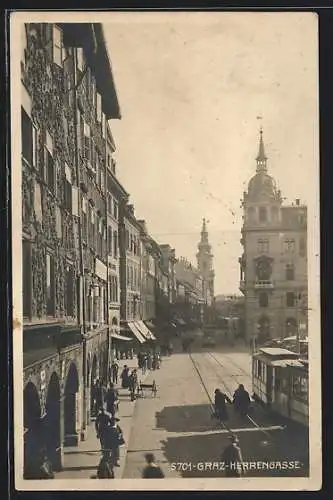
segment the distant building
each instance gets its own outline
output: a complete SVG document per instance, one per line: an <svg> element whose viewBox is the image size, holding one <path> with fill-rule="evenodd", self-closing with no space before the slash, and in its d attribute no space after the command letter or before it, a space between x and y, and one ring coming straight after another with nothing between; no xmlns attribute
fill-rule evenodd
<svg viewBox="0 0 333 500"><path fill-rule="evenodd" d="M243 256L239 259L240 267L240 289L245 297L245 309L246 335L248 339L255 338L259 344L269 338L279 338L298 333L305 336L307 329L307 208L297 200L293 205L283 205L281 193L277 188L274 179L267 173L267 158L265 152L261 130L256 172L249 182L248 188L243 197L244 220L242 234Z"/></svg>

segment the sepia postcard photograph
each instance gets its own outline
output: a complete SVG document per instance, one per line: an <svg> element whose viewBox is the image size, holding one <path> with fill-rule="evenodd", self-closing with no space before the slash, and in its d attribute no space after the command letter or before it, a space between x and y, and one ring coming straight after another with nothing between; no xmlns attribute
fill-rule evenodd
<svg viewBox="0 0 333 500"><path fill-rule="evenodd" d="M10 18L11 188L12 197L14 460L16 490L319 490L322 481L320 272L318 15L308 12L108 11L102 12L16 11Z"/></svg>

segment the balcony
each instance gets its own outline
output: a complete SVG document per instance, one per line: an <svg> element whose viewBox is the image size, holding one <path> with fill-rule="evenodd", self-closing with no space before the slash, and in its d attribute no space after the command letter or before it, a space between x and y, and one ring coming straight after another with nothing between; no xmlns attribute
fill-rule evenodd
<svg viewBox="0 0 333 500"><path fill-rule="evenodd" d="M270 280L256 280L254 284L254 288L257 289L272 289L274 288L274 284L273 284L272 280L268 279Z"/></svg>
<svg viewBox="0 0 333 500"><path fill-rule="evenodd" d="M245 280L241 280L239 286L239 290L243 293L245 292L246 284Z"/></svg>

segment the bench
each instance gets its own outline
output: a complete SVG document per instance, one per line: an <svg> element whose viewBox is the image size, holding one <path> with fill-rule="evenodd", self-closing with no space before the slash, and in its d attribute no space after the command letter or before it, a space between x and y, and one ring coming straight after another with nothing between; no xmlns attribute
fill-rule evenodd
<svg viewBox="0 0 333 500"><path fill-rule="evenodd" d="M157 388L155 380L151 383L144 383L140 382L138 389L139 394L140 392L141 397L144 397L144 391L146 390L150 390L152 395L155 397L156 397L157 392Z"/></svg>

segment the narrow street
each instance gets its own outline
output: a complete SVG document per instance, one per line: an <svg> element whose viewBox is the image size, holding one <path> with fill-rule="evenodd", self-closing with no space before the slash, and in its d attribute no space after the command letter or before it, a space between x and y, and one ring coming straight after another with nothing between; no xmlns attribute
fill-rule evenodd
<svg viewBox="0 0 333 500"><path fill-rule="evenodd" d="M247 352L237 352L233 349L227 348L228 352L196 352L191 355L184 353L175 354L169 358L164 358L161 370L150 374L148 380L154 378L158 386L158 394L156 398L149 396L136 402L123 478L140 478L144 464L144 452L152 451L167 477L216 477L225 475L221 470L212 470L212 462L219 462L221 454L228 443L228 430L219 428L215 420L211 419L211 409L208 394L213 398L214 390L218 387L230 396L236 388L242 382L251 394L250 357ZM228 428L238 435L244 462L267 461L271 463L279 461L298 461L297 469L280 470L276 467L270 470L254 469L247 471L247 476L307 476L308 466L308 441L307 430L295 425L284 427L284 423L276 416L268 415L266 411L256 407L251 410L251 420L242 423L230 407ZM199 370L203 384L199 378L197 370Z"/></svg>

